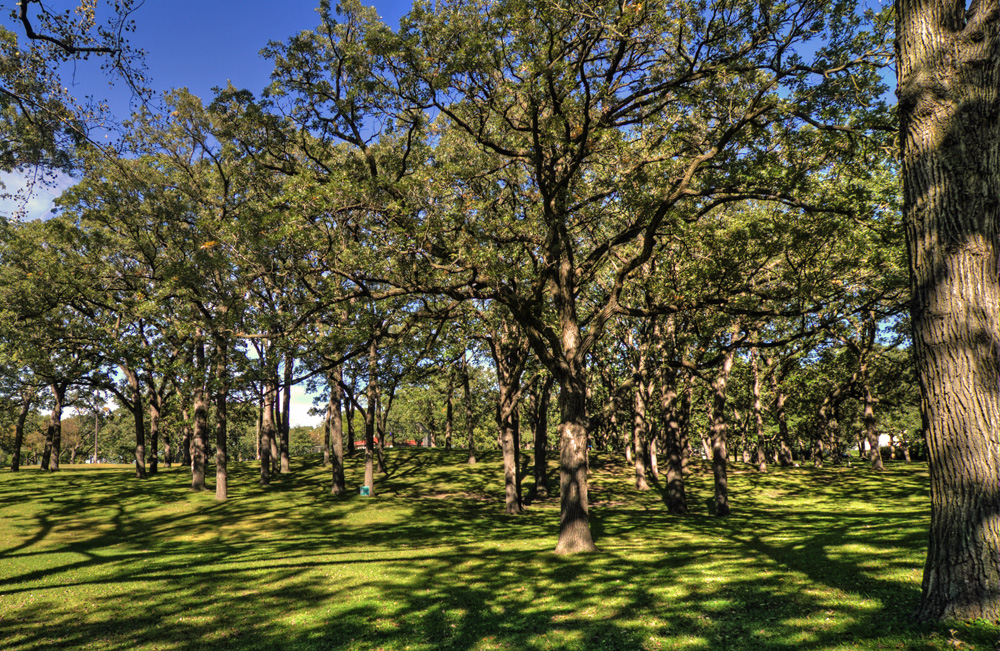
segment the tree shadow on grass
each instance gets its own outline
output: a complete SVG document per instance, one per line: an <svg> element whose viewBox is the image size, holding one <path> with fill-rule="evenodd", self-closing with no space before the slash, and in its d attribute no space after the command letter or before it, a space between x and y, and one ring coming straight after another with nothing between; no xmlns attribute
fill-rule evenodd
<svg viewBox="0 0 1000 651"><path fill-rule="evenodd" d="M591 517L601 554L566 558L552 555L558 524L558 509L532 509L518 518L500 516L500 502L462 497L428 498L444 481L451 492L490 491L501 485L486 467L458 478L459 464L437 463L431 453L392 457L393 478L408 484L405 498L330 497L322 467L297 471L284 492L262 491L254 485L252 465L232 473L232 501L221 503L186 489L187 475L176 471L142 483L105 474L71 473L10 483L0 476L0 500L27 490L18 514L25 521L15 530L5 522L0 540L13 542L0 552L0 641L14 651L55 648L170 649L632 649L763 650L865 648L954 649L943 631L935 638L908 628L907 611L916 602L917 580L906 578L905 569L921 556L926 518L910 496L923 490L922 480L902 473L891 482L842 475L797 473L733 477L735 515L719 519L702 512L679 518L666 514L657 494L621 491L626 500L598 500ZM990 648L970 630L961 630L962 648ZM900 507L876 511L872 503L895 503ZM695 479L693 492L707 490Z"/></svg>

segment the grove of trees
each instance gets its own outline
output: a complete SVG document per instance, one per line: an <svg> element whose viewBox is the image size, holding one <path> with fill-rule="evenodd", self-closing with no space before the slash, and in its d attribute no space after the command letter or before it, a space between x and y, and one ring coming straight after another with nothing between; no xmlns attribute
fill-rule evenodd
<svg viewBox="0 0 1000 651"><path fill-rule="evenodd" d="M93 454L93 433L106 430L120 460L124 431L137 478L149 478L161 463L190 465L193 490L205 490L212 469L216 499L227 500L230 461L259 459L261 487L315 446L331 469L331 492L345 492L344 460L361 442L367 488L375 495L387 445L411 441L466 450L471 464L484 449L502 450L506 514L519 514L528 500L560 498L558 553L597 551L589 523L588 450L614 450L629 459L637 490L662 482L671 514L688 512L684 480L701 459L714 475L714 514L740 509L727 493L729 463L767 472L770 465L841 463L855 447L875 472L883 467L878 435L889 434L892 457L930 456L933 513L920 619L1000 618L998 194L1000 58L996 1L966 7L905 2L879 9L823 0L686 2L473 0L416 3L394 31L358 1L320 2L318 27L265 48L273 83L259 94L229 86L205 101L180 88L163 96L163 110L142 107L127 121L117 155L31 120L30 87L2 100L13 150L1 153L7 170L34 164L74 169L79 182L62 196L50 220L0 222L0 447L15 471L28 455L48 471ZM326 425L310 439L290 426L290 389L307 386ZM63 56L84 53L68 35L49 50ZM891 106L887 73L896 62L900 107ZM549 448L558 461L558 489L545 474ZM97 53L121 58L123 46L94 44ZM16 135L36 127L35 141Z"/></svg>

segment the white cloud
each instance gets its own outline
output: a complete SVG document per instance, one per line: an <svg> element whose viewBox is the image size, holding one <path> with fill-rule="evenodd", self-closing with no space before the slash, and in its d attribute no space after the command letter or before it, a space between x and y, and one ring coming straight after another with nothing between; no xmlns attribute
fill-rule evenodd
<svg viewBox="0 0 1000 651"><path fill-rule="evenodd" d="M0 173L0 183L3 187L0 193L0 215L7 217L18 217L25 220L44 219L51 213L54 201L65 190L75 184L77 180L60 172L43 183L41 177L33 178L34 174L30 171L25 173L13 172Z"/></svg>
<svg viewBox="0 0 1000 651"><path fill-rule="evenodd" d="M294 385L291 389L291 407L290 422L291 426L303 426L316 427L322 423L322 416L310 416L308 412L312 406L313 395L306 393L304 386L300 385Z"/></svg>

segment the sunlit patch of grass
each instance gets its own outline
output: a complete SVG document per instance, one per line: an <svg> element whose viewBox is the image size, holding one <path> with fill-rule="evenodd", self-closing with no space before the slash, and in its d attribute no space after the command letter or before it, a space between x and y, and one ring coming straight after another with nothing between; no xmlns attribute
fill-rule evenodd
<svg viewBox="0 0 1000 651"><path fill-rule="evenodd" d="M387 452L388 476L379 476L374 499L356 495L363 472L358 459L348 462L349 495L330 496L328 473L315 459L298 460L294 474L276 477L269 490L256 486L256 464L237 465L230 474L230 501L215 503L213 492L191 493L186 469L174 467L146 480L133 479L129 468L66 467L57 474L0 472L0 647L17 651L53 648L140 649L693 649L882 649L939 650L960 648L996 651L1000 628L988 623L914 630L907 619L918 598L927 523L926 467L893 463L883 475L860 468L777 469L765 475L736 469L730 478L734 515L718 519L707 512L712 493L711 475L698 470L688 481L690 516L667 516L661 488L637 492L626 464L594 453L592 526L601 554L567 558L552 555L558 528L558 498L533 502L523 516L503 516L503 483L498 455L486 454L470 468L462 451L399 449Z"/></svg>

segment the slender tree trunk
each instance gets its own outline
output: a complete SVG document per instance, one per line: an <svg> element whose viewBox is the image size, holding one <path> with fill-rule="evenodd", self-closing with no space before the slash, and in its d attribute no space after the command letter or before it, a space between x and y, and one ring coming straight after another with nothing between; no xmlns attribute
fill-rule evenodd
<svg viewBox="0 0 1000 651"><path fill-rule="evenodd" d="M634 465L635 485L638 490L649 490L645 475L646 471L645 464L645 443L647 435L646 405L642 379L640 378L634 393L634 416L633 429Z"/></svg>
<svg viewBox="0 0 1000 651"><path fill-rule="evenodd" d="M725 410L728 378L732 368L735 350L730 350L726 354L721 368L713 384L713 399L711 435L712 441L712 459L715 493L715 515L720 516L727 516L731 513L728 496L728 488L727 465L728 458L727 441L727 425L725 415Z"/></svg>
<svg viewBox="0 0 1000 651"><path fill-rule="evenodd" d="M755 441L754 448L754 461L758 471L763 473L767 471L767 462L764 451L764 440L763 409L761 399L761 385L759 375L758 359L759 353L755 347L751 352L752 388L752 414L754 426Z"/></svg>
<svg viewBox="0 0 1000 651"><path fill-rule="evenodd" d="M497 335L485 338L489 345L496 372L498 391L496 410L499 443L502 451L503 467L505 482L505 509L508 514L520 514L523 510L519 467L519 405L521 393L521 378L529 352L518 331L508 323L502 322Z"/></svg>
<svg viewBox="0 0 1000 651"><path fill-rule="evenodd" d="M377 375L377 342L374 336L369 346L367 399L368 403L364 412L365 428L365 458L364 485L368 487L370 496L375 496L374 476L375 472L374 447L376 407L378 398Z"/></svg>
<svg viewBox="0 0 1000 651"><path fill-rule="evenodd" d="M263 396L262 394L257 403L257 413L255 435L256 433L256 460L261 462L262 456L262 439L263 417Z"/></svg>
<svg viewBox="0 0 1000 651"><path fill-rule="evenodd" d="M172 467L173 461L173 448L171 444L171 436L169 428L164 428L162 438L164 449L164 462L167 468ZM161 415L166 400L162 396L159 400Z"/></svg>
<svg viewBox="0 0 1000 651"><path fill-rule="evenodd" d="M466 416L467 444L469 456L468 461L469 465L476 465L476 460L474 430L474 417L470 386L470 381L466 358L463 354L463 359L461 367Z"/></svg>
<svg viewBox="0 0 1000 651"><path fill-rule="evenodd" d="M191 438L192 430L189 411L185 406L181 411L182 419L183 423L182 430L181 451L182 455L182 462L185 467L192 467L193 465Z"/></svg>
<svg viewBox="0 0 1000 651"><path fill-rule="evenodd" d="M342 368L338 366L332 371L329 382L330 387L329 410L329 416L330 420L329 429L332 455L330 459L332 479L332 494L337 495L347 492L344 471L343 431L343 424L341 407L343 399L343 391L341 386L342 378Z"/></svg>
<svg viewBox="0 0 1000 651"><path fill-rule="evenodd" d="M216 416L215 420L216 440L216 492L215 497L218 502L228 500L228 409L229 377L228 350L229 342L222 336L215 343L215 388L216 392L215 396Z"/></svg>
<svg viewBox="0 0 1000 651"><path fill-rule="evenodd" d="M272 420L274 429L270 438L270 448L271 474L276 475L280 474L281 468L281 457L280 446L281 442L282 402L280 384L278 373L278 369L275 368L271 370L273 376L269 384L271 392L272 408Z"/></svg>
<svg viewBox="0 0 1000 651"><path fill-rule="evenodd" d="M518 469L518 459L519 453L515 420L517 407L515 393L515 388L506 383L510 379L500 381L500 391L498 413L499 438L501 443L505 484L505 511L509 514L518 514L523 512Z"/></svg>
<svg viewBox="0 0 1000 651"><path fill-rule="evenodd" d="M11 472L18 472L20 468L21 456L24 434L24 426L27 418L30 412L30 408L34 398L34 390L30 389L23 389L21 404L20 410L15 425L15 432L11 466ZM96 454L96 443L95 445L95 456Z"/></svg>
<svg viewBox="0 0 1000 651"><path fill-rule="evenodd" d="M135 440L134 459L136 478L146 478L145 453L145 434L144 411L141 388L138 376L133 370L127 367L122 367L128 381L132 395L132 401L130 405L133 418Z"/></svg>
<svg viewBox="0 0 1000 651"><path fill-rule="evenodd" d="M291 384L293 377L294 363L294 359L290 351L285 358L283 383L283 392L281 426L281 448L280 452L281 456L281 464L280 473L285 474L290 472L290 454L289 450L290 442L290 410L291 404L290 400Z"/></svg>
<svg viewBox="0 0 1000 651"><path fill-rule="evenodd" d="M554 382L554 378L550 373L538 391L535 406L535 416L533 424L534 430L534 466L535 498L544 499L548 497L547 465L547 457L548 439L547 435L548 423L548 413L551 391Z"/></svg>
<svg viewBox="0 0 1000 651"><path fill-rule="evenodd" d="M322 464L324 468L330 465L331 430L332 415L330 412L329 405L324 417L324 436L322 449L323 457Z"/></svg>
<svg viewBox="0 0 1000 651"><path fill-rule="evenodd" d="M223 501L228 499L228 432L227 428L228 422L228 391L221 388L215 399L216 412L215 417L216 445L216 500Z"/></svg>
<svg viewBox="0 0 1000 651"><path fill-rule="evenodd" d="M779 451L778 458L779 462L782 467L788 467L792 465L793 461L793 456L791 447L789 441L789 433L785 408L786 396L783 386L776 376L772 376L772 384L775 394L774 402L775 410L775 419L777 420L779 431Z"/></svg>
<svg viewBox="0 0 1000 651"><path fill-rule="evenodd" d="M377 385L378 398L376 404L377 425L376 452L377 471L386 475L387 471L385 463L385 446L388 429L388 419L392 404L395 387L395 382L389 386L389 390L386 393L381 385Z"/></svg>
<svg viewBox="0 0 1000 651"><path fill-rule="evenodd" d="M98 454L98 439L100 428L100 419L98 411L95 408L95 416L94 439L94 447L93 452L92 463L96 465L98 462L99 455Z"/></svg>
<svg viewBox="0 0 1000 651"><path fill-rule="evenodd" d="M156 397L151 395L149 401L150 437L149 466L148 470L149 474L156 474L158 471L158 455L157 442L159 438L160 411L156 401Z"/></svg>
<svg viewBox="0 0 1000 651"><path fill-rule="evenodd" d="M666 485L667 495L667 504L669 513L678 515L687 513L686 497L684 483L684 464L683 451L681 443L681 416L679 412L678 398L675 375L669 370L661 373L661 409L665 426L664 439L664 444L667 463Z"/></svg>
<svg viewBox="0 0 1000 651"><path fill-rule="evenodd" d="M348 399L345 403L345 409L347 420L347 446L344 456L351 457L355 454L356 440L354 426L355 403ZM352 379L351 390L351 395L354 395L354 391L356 386Z"/></svg>
<svg viewBox="0 0 1000 651"><path fill-rule="evenodd" d="M870 447L870 456L871 468L876 471L880 471L884 470L879 447L878 434L876 428L876 421L873 408L874 402L867 380L863 386L864 396L864 420L866 436Z"/></svg>
<svg viewBox="0 0 1000 651"><path fill-rule="evenodd" d="M454 415L453 410L454 388L452 376L449 374L447 382L446 392L445 415L445 448L450 450L452 448L453 426Z"/></svg>

